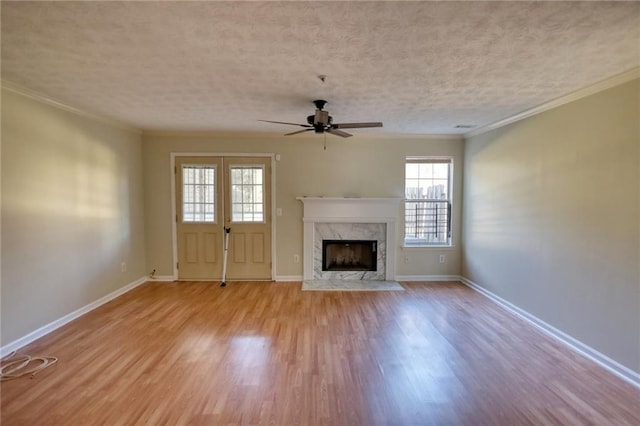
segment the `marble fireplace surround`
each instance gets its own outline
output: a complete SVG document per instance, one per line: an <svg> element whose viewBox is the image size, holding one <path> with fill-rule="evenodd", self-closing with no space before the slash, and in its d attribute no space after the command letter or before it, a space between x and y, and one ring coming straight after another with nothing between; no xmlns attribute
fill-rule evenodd
<svg viewBox="0 0 640 426"><path fill-rule="evenodd" d="M396 227L400 198L356 198L328 197L296 197L304 204L303 225L303 280L331 279L354 280L395 280L396 236ZM321 249L323 239L374 239L378 241L378 271L366 272L333 272L321 271Z"/></svg>

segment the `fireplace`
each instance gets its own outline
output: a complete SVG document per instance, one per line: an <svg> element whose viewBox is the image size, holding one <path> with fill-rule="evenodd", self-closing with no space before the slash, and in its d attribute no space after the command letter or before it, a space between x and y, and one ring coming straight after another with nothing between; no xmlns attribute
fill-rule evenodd
<svg viewBox="0 0 640 426"><path fill-rule="evenodd" d="M351 198L329 197L298 197L304 205L303 228L304 239L303 250L303 280L395 280L395 273L396 224L401 198ZM323 270L323 240L343 240L375 241L373 256L374 266L366 269L360 266L355 270Z"/></svg>
<svg viewBox="0 0 640 426"><path fill-rule="evenodd" d="M322 271L377 271L377 240L322 240Z"/></svg>

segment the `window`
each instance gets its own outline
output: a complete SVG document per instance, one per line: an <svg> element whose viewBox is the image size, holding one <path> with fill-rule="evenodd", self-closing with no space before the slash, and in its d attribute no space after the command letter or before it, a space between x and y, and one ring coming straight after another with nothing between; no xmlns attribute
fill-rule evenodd
<svg viewBox="0 0 640 426"><path fill-rule="evenodd" d="M183 222L204 222L211 223L215 222L215 179L216 171L215 166L207 165L182 165L182 218Z"/></svg>
<svg viewBox="0 0 640 426"><path fill-rule="evenodd" d="M231 166L231 217L232 222L264 222L264 175L265 171L263 166Z"/></svg>
<svg viewBox="0 0 640 426"><path fill-rule="evenodd" d="M406 159L405 170L405 245L412 246L451 245L451 185L453 164L451 158L431 158L427 157L421 158L410 157Z"/></svg>

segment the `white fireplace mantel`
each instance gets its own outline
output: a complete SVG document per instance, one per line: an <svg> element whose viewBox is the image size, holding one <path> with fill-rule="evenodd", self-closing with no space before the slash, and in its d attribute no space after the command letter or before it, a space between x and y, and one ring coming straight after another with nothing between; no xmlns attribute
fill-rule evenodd
<svg viewBox="0 0 640 426"><path fill-rule="evenodd" d="M314 265L315 223L381 223L386 224L386 243L385 280L395 280L396 225L401 198L367 198L317 197L296 197L304 204L303 224L304 229L303 256L303 276L306 281L314 279Z"/></svg>

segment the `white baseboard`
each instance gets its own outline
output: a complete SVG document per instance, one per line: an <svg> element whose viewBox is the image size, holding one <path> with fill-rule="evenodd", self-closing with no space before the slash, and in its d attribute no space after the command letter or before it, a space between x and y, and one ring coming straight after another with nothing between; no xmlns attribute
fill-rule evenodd
<svg viewBox="0 0 640 426"><path fill-rule="evenodd" d="M396 281L405 282L411 282L422 281L433 282L456 281L460 281L461 277L458 275L396 275Z"/></svg>
<svg viewBox="0 0 640 426"><path fill-rule="evenodd" d="M75 319L91 311L104 304L129 291L148 281L148 277L144 276L116 290L85 306L62 317L31 332L26 335L11 342L4 346L0 347L0 358L48 334Z"/></svg>
<svg viewBox="0 0 640 426"><path fill-rule="evenodd" d="M149 277L148 280L151 281L170 282L172 282L176 280L174 277L175 276L164 275L166 276L154 276L153 278Z"/></svg>
<svg viewBox="0 0 640 426"><path fill-rule="evenodd" d="M470 280L464 277L460 277L461 282L513 313L524 319L531 324L575 351L598 364L612 373L639 388L640 388L640 374L621 364L556 328L538 318Z"/></svg>
<svg viewBox="0 0 640 426"><path fill-rule="evenodd" d="M276 282L294 282L298 281L302 282L303 280L303 276L292 275L286 276L282 275L280 276L276 276L275 279Z"/></svg>
<svg viewBox="0 0 640 426"><path fill-rule="evenodd" d="M403 276L396 276L395 281L411 282L414 281L429 281L433 282L450 281L460 281L460 275L405 275ZM303 276L292 275L290 276L276 276L275 281L280 282L304 281Z"/></svg>
<svg viewBox="0 0 640 426"><path fill-rule="evenodd" d="M460 276L456 275L406 275L402 276L396 276L395 281L409 282L422 281L440 282L447 281L460 281ZM275 281L278 282L285 282L304 281L303 276L290 275L292 276L276 276Z"/></svg>

